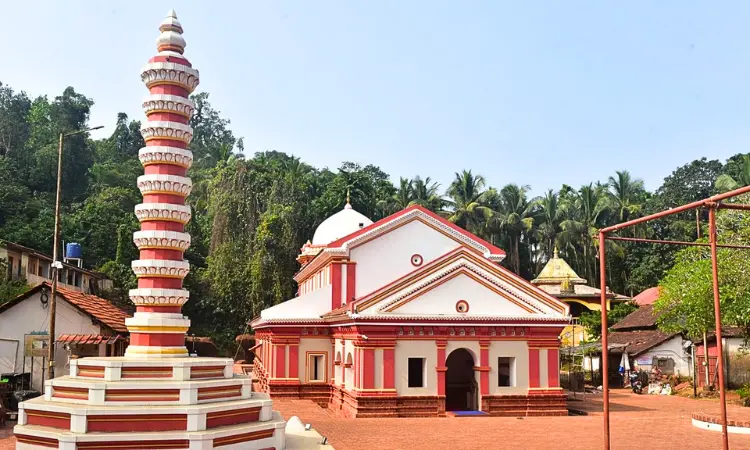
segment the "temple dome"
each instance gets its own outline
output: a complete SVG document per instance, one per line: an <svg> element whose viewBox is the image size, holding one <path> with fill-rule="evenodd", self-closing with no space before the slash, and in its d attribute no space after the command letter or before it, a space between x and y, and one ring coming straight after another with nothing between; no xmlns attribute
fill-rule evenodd
<svg viewBox="0 0 750 450"><path fill-rule="evenodd" d="M315 231L312 242L312 246L323 246L348 235L356 231L373 223L369 218L354 210L348 202L343 210L329 217L320 224Z"/></svg>

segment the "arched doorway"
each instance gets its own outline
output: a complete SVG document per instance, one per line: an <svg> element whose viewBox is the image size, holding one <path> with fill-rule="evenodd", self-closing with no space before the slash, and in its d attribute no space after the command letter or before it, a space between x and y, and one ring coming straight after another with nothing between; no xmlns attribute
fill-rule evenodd
<svg viewBox="0 0 750 450"><path fill-rule="evenodd" d="M474 368L475 364L473 355L466 349L460 348L451 352L446 361L445 391L446 393L446 411L455 411L478 410L477 393L478 392Z"/></svg>

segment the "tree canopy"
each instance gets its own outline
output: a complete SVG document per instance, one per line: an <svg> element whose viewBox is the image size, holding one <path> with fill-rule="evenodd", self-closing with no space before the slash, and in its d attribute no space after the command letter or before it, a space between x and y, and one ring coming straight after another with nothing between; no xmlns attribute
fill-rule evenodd
<svg viewBox="0 0 750 450"><path fill-rule="evenodd" d="M744 155L733 156L727 163L699 159L677 168L655 192L648 192L635 174L621 169L605 180L594 180L579 187L564 185L534 198L530 186L522 184L488 185L485 177L493 168L456 168L453 182L441 187L429 174L418 174L394 180L377 166L348 161L335 168L317 168L292 155L263 149L246 155L244 141L232 133L231 122L210 104L208 92L192 95L197 110L190 122L195 131L191 146L196 161L189 173L195 187L188 200L194 215L187 228L193 239L187 255L192 271L184 282L192 297L184 310L192 319L192 333L212 335L220 345L228 346L249 320L264 308L293 297L297 289L292 277L299 267L295 259L301 246L312 236L316 226L343 207L349 191L353 208L375 220L414 204L422 205L507 251L506 266L527 279L534 278L557 246L562 257L593 286L598 286L598 252L594 234L602 227L708 196L730 185L747 182ZM139 228L132 208L142 200L135 179L144 172L136 155L144 143L139 131L141 123L120 113L108 138L94 140L84 133L66 139L63 160L62 239L82 243L86 265L109 275L115 282L115 290L105 294L120 305L128 306L127 289L136 283L128 264L138 256L130 235ZM0 83L0 238L52 254L58 133L86 128L93 100L71 87L58 95L33 97ZM611 290L631 296L664 280L665 286L678 285L679 276L701 273L700 251L679 255L677 268L664 277L673 265L676 250L662 246L630 244L612 245L608 252ZM696 240L695 217L685 213L672 222L656 221L636 230L639 235L661 239ZM13 292L13 286L0 287L0 292ZM728 317L741 317L729 307Z"/></svg>

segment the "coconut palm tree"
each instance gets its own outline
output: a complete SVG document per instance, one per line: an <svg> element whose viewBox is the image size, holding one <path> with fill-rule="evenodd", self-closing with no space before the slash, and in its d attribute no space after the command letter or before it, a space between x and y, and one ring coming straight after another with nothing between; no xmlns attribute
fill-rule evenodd
<svg viewBox="0 0 750 450"><path fill-rule="evenodd" d="M535 204L538 209L537 219L538 221L535 232L535 236L539 243L539 256L548 258L552 256L556 244L561 222L563 218L563 209L561 208L559 194L550 189L543 196L536 199ZM540 262L542 258L537 258Z"/></svg>
<svg viewBox="0 0 750 450"><path fill-rule="evenodd" d="M534 225L533 211L535 204L527 199L527 192L531 190L529 186L519 186L515 184L508 184L499 191L499 204L495 205L490 222L495 226L499 226L508 238L510 258L510 267L515 273L520 274L521 270L520 244L524 237L530 236Z"/></svg>
<svg viewBox="0 0 750 450"><path fill-rule="evenodd" d="M394 193L389 197L378 201L378 206L383 209L384 212L389 213L393 213L401 210L407 207L412 203L413 199L412 181L406 178L400 177L399 184Z"/></svg>
<svg viewBox="0 0 750 450"><path fill-rule="evenodd" d="M641 206L638 202L638 198L644 191L643 181L639 179L633 179L628 171L616 171L616 177L609 177L608 187L609 186L608 196L612 206L611 209L618 214L619 222L624 222L635 216L640 211Z"/></svg>
<svg viewBox="0 0 750 450"><path fill-rule="evenodd" d="M479 233L485 225L485 222L491 217L492 211L484 204L483 199L485 183L485 179L480 175L475 175L469 170L464 170L460 173L455 173L455 178L447 190L447 194L450 200L446 202L450 209L446 214L449 220L459 226L472 232Z"/></svg>
<svg viewBox="0 0 750 450"><path fill-rule="evenodd" d="M416 175L411 181L411 185L412 199L410 203L419 205L436 212L440 212L443 208L444 200L439 193L439 184L436 182L432 182L431 178L427 177L423 179Z"/></svg>
<svg viewBox="0 0 750 450"><path fill-rule="evenodd" d="M564 207L565 218L560 225L562 232L558 235L563 247L575 251L580 250L582 254L582 260L580 264L582 271L589 280L594 283L596 279L595 274L597 248L598 244L593 236L597 234L604 213L607 209L606 186L592 183L581 187L577 192L571 194Z"/></svg>

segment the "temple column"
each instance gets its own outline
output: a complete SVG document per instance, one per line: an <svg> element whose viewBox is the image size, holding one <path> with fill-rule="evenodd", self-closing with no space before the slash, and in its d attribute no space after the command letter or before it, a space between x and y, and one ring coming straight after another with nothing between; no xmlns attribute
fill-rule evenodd
<svg viewBox="0 0 750 450"><path fill-rule="evenodd" d="M299 372L299 342L294 342L289 344L288 348L289 348L288 378L293 379L300 379Z"/></svg>
<svg viewBox="0 0 750 450"><path fill-rule="evenodd" d="M480 392L482 396L489 395L489 373L490 369L489 362L489 351L490 341L480 341L480 368L479 366L480 374Z"/></svg>
<svg viewBox="0 0 750 450"><path fill-rule="evenodd" d="M382 388L385 390L395 390L395 347L388 348L383 348L383 384Z"/></svg>
<svg viewBox="0 0 750 450"><path fill-rule="evenodd" d="M446 351L447 341L443 340L436 341L437 353L437 364L436 368L437 374L437 391L439 396L445 396L445 374L448 368L445 366L446 358Z"/></svg>
<svg viewBox="0 0 750 450"><path fill-rule="evenodd" d="M363 383L362 388L366 390L372 390L375 386L375 349L373 348L364 347L360 350L362 354L362 371Z"/></svg>
<svg viewBox="0 0 750 450"><path fill-rule="evenodd" d="M538 389L540 386L540 372L539 349L537 348L529 348L528 352L529 378L529 389Z"/></svg>
<svg viewBox="0 0 750 450"><path fill-rule="evenodd" d="M548 388L560 388L559 379L559 349L555 348L548 348L547 351L547 370Z"/></svg>
<svg viewBox="0 0 750 450"><path fill-rule="evenodd" d="M286 378L286 369L285 365L286 353L286 345L280 344L274 344L274 365L273 378Z"/></svg>

